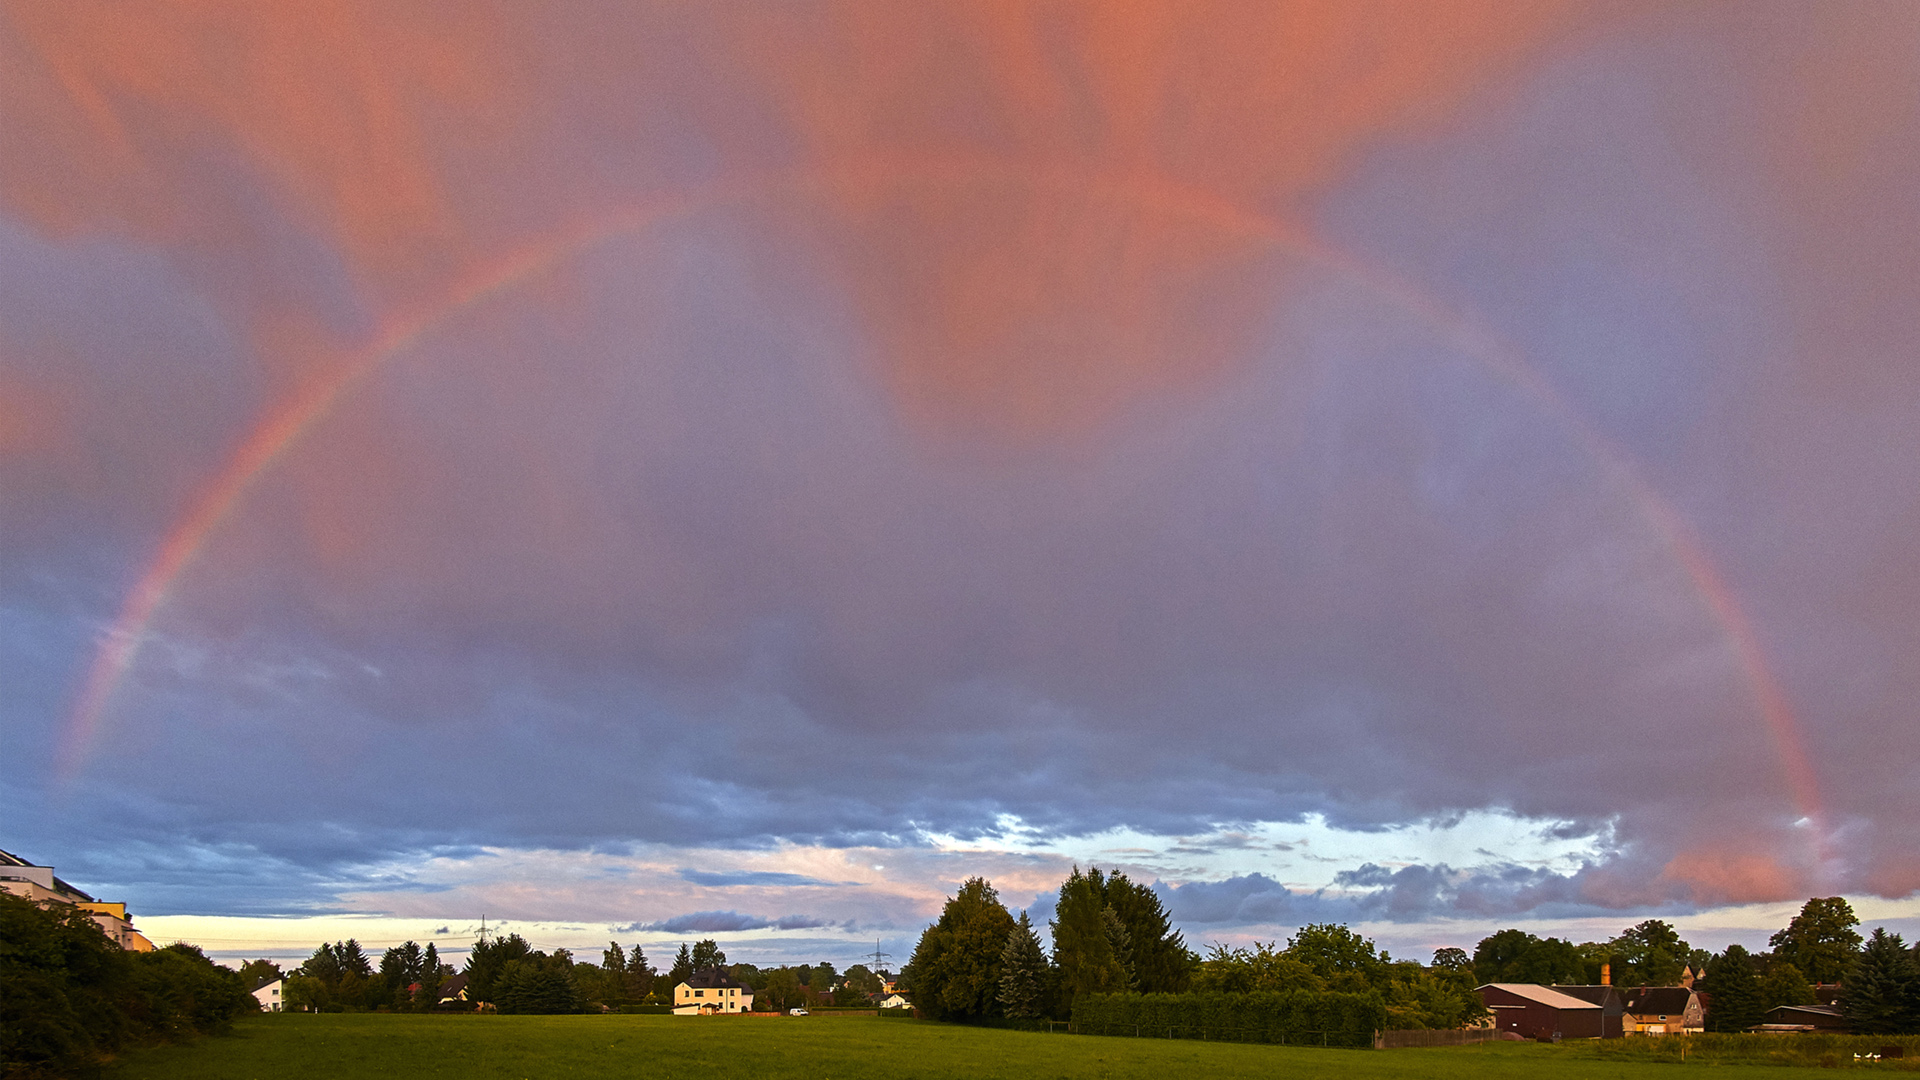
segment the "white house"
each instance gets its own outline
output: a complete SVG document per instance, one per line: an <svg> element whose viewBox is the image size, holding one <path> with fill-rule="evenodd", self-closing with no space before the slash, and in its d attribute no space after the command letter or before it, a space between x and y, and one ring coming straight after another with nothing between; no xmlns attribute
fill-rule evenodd
<svg viewBox="0 0 1920 1080"><path fill-rule="evenodd" d="M906 998L897 992L886 997L879 1002L879 1009L907 1008L910 1004Z"/></svg>
<svg viewBox="0 0 1920 1080"><path fill-rule="evenodd" d="M252 993L262 1012L283 1012L284 979L277 978L255 989Z"/></svg>
<svg viewBox="0 0 1920 1080"><path fill-rule="evenodd" d="M719 969L708 969L696 973L674 988L674 1015L707 1015L725 1013L741 1013L750 1011L753 997L752 989L732 979Z"/></svg>

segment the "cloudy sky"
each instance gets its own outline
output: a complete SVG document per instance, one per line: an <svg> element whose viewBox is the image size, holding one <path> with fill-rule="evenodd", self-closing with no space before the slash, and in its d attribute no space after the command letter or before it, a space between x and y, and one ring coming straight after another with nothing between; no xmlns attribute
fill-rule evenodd
<svg viewBox="0 0 1920 1080"><path fill-rule="evenodd" d="M1275 937L1306 921L1350 921L1410 955L1516 924L1598 938L1651 914L1678 920L1705 945L1758 944L1808 895L1844 894L1889 926L1920 928L1920 662L1920 7L1901 4L1075 4L110 3L0 4L0 803L0 845L221 954L304 955L321 936L468 938L483 914L549 945L720 936L738 958L850 961L876 941L899 958L960 879L985 873L1014 906L1039 905L1076 860L1154 879L1192 942Z"/></svg>

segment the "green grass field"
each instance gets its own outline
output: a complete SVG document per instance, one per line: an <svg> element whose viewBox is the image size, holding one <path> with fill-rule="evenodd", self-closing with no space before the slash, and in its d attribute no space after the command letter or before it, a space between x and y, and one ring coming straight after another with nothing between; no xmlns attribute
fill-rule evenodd
<svg viewBox="0 0 1920 1080"><path fill-rule="evenodd" d="M1500 1043L1454 1048L1364 1051L1040 1034L859 1017L772 1018L623 1016L502 1017L359 1015L267 1015L242 1021L233 1036L131 1053L106 1072L107 1080L355 1080L392 1077L413 1080L533 1080L569 1077L666 1078L804 1077L815 1080L876 1078L1144 1078L1235 1077L1470 1078L1474 1080L1655 1077L1675 1080L1687 1071L1727 1079L1785 1080L1812 1073L1810 1069L1723 1063L1682 1065L1597 1058L1592 1045Z"/></svg>

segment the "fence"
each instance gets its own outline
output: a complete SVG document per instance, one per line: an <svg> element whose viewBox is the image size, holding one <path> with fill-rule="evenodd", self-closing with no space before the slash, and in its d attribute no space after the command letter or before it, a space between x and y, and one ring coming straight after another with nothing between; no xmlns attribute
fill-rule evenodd
<svg viewBox="0 0 1920 1080"><path fill-rule="evenodd" d="M1416 1029L1385 1031L1375 1033L1373 1044L1376 1049L1385 1049L1465 1045L1489 1041L1499 1041L1500 1033L1492 1028L1470 1028L1466 1029Z"/></svg>

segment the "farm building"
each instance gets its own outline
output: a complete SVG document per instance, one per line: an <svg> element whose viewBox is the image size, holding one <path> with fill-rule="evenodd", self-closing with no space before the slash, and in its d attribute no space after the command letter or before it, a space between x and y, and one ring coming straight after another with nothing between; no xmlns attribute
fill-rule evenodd
<svg viewBox="0 0 1920 1080"><path fill-rule="evenodd" d="M1823 1005L1784 1005L1773 1008L1766 1013L1764 1022L1753 1030L1765 1032L1844 1033L1848 1030L1847 1020L1837 1007Z"/></svg>
<svg viewBox="0 0 1920 1080"><path fill-rule="evenodd" d="M1526 1038L1558 1040L1600 1038L1606 1033L1606 1011L1602 1005L1539 984L1493 983L1478 987L1476 991L1494 1016L1495 1027L1501 1032L1514 1032Z"/></svg>
<svg viewBox="0 0 1920 1080"><path fill-rule="evenodd" d="M1686 986L1640 987L1629 992L1626 1007L1626 1031L1630 1034L1659 1034L1692 1033L1704 1030L1704 1010L1699 994Z"/></svg>

